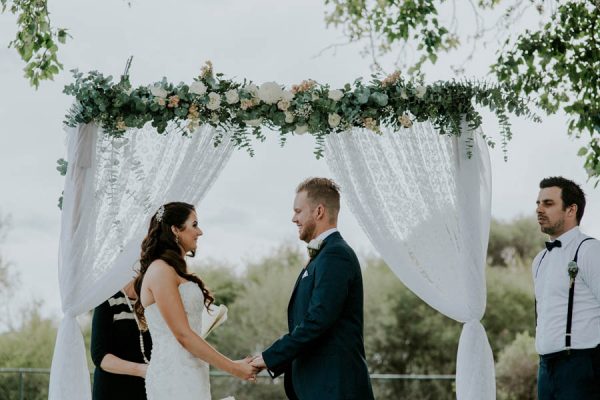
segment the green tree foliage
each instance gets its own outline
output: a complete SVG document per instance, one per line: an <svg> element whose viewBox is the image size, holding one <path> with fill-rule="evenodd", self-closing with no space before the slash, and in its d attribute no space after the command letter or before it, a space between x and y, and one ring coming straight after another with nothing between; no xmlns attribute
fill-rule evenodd
<svg viewBox="0 0 600 400"><path fill-rule="evenodd" d="M521 217L508 221L501 221L492 217L488 249L488 264L492 266L528 266L531 261L535 256L543 247L546 236L540 230L535 218L529 217Z"/></svg>
<svg viewBox="0 0 600 400"><path fill-rule="evenodd" d="M41 303L33 303L23 314L23 321L17 329L0 334L0 368L50 368L57 329L54 321L41 317L38 311ZM23 388L27 399L36 400L47 399L48 375L28 373L24 375ZM8 373L0 375L0 398L10 400L19 398L19 378L17 374Z"/></svg>
<svg viewBox="0 0 600 400"><path fill-rule="evenodd" d="M504 51L500 52L497 61L492 68L500 82L508 82L516 92L525 95L535 94L538 106L551 115L561 109L571 117L568 126L569 133L578 136L586 132L591 136L588 145L580 150L579 155L586 156L585 167L590 176L600 177L600 83L600 14L600 6L598 1L570 1L561 4L548 22L538 31L528 31L518 36L514 43L507 40Z"/></svg>
<svg viewBox="0 0 600 400"><path fill-rule="evenodd" d="M52 28L47 5L47 0L0 0L1 12L8 11L17 16L17 30L16 37L9 43L9 47L15 48L26 65L24 69L25 76L33 86L37 88L42 80L51 79L63 68L57 57L58 44L64 44L68 35L66 28Z"/></svg>
<svg viewBox="0 0 600 400"><path fill-rule="evenodd" d="M524 332L518 334L513 342L508 345L500 352L496 366L496 371L498 394L499 400L536 400L538 356L535 350L534 338L530 336L528 332Z"/></svg>
<svg viewBox="0 0 600 400"><path fill-rule="evenodd" d="M474 31L470 33L471 38L479 40L491 30L498 36L508 37L504 45L497 50L497 60L490 67L497 80L515 93L529 98L549 115L561 110L569 115L568 132L577 136L587 133L590 137L588 144L579 151L579 156L586 156L585 167L589 176L600 180L600 76L600 0L558 0L554 1L530 0L479 0L470 2L474 13ZM407 45L416 44L417 61L409 68L409 72L419 71L425 62L435 63L439 55L465 45L458 33L457 15L452 16L458 1L436 0L324 0L326 5L332 6L326 16L326 23L343 28L349 41L367 41L370 54L376 63L376 56L401 49L405 57ZM536 8L543 23L539 28L522 32L515 38L511 36L514 20L520 18L528 8ZM494 25L494 21L485 21L483 16L487 10L496 9L503 7L503 17L489 30L486 25ZM546 7L552 11L546 14Z"/></svg>

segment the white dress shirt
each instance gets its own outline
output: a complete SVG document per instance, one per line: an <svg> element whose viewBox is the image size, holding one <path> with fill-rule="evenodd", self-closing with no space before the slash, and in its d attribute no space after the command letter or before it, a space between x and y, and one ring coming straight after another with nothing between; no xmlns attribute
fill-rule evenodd
<svg viewBox="0 0 600 400"><path fill-rule="evenodd" d="M561 247L555 247L551 251L543 250L533 259L532 270L537 304L536 351L541 355L565 350L565 340L568 304L570 279L567 270L569 262L573 260L577 248L582 241L588 237L579 231L579 227L575 227L557 238L561 243ZM600 342L600 240L589 240L582 244L578 254L577 262L579 270L575 280L572 326L571 348L577 349L595 348Z"/></svg>
<svg viewBox="0 0 600 400"><path fill-rule="evenodd" d="M332 228L323 232L314 239L319 240L324 241L327 237L333 233L338 231L338 229L336 228Z"/></svg>

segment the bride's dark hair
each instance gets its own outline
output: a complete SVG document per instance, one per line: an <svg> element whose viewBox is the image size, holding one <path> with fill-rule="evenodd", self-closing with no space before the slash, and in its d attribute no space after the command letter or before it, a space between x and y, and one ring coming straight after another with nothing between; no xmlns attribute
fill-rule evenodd
<svg viewBox="0 0 600 400"><path fill-rule="evenodd" d="M134 282L134 288L138 299L135 304L134 310L142 326L146 329L146 321L144 315L144 309L141 303L141 287L146 271L152 262L159 259L164 261L173 268L178 275L186 280L195 282L201 290L204 296L204 305L208 309L215 299L199 277L187 271L187 265L171 227L175 226L182 230L186 221L190 215L195 209L193 205L181 202L172 202L166 204L152 217L148 232L141 245L140 270Z"/></svg>

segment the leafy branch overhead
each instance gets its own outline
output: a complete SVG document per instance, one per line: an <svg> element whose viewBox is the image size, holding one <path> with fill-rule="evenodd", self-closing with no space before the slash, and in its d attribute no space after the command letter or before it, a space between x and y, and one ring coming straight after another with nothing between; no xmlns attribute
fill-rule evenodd
<svg viewBox="0 0 600 400"><path fill-rule="evenodd" d="M66 118L66 124L73 127L78 124L95 122L109 135L121 137L128 128L140 128L149 122L162 134L173 123L185 134L193 132L198 125L207 124L233 132L233 140L238 148L246 148L252 155L251 138L265 139L264 128L278 131L281 143L285 143L287 135L309 133L315 137L317 145L315 154L318 158L323 156L325 136L332 133L341 133L353 127L365 128L379 134L383 125L398 131L409 127L415 122L430 121L441 134L460 135L464 120L471 129L481 126L482 118L476 106L485 107L496 114L501 130L500 135L504 150L511 135L508 113L538 120L529 110L525 102L504 86L464 80L437 82L426 86L421 82L405 79L398 71L386 77L374 75L368 84L360 78L340 89L333 89L328 85L306 80L288 90L278 83L268 82L258 86L246 80L241 83L226 79L220 74L214 74L210 61L191 85L180 83L175 85L164 79L149 86L131 87L128 76L124 76L117 83L95 71L85 75L74 70L75 82L65 87L65 93L74 96L76 101ZM492 139L488 138L488 144L493 145Z"/></svg>
<svg viewBox="0 0 600 400"><path fill-rule="evenodd" d="M416 61L411 65L405 65L410 71L420 72L425 62L435 63L440 55L468 44L460 41L458 27L474 28L470 39L473 46L470 58L474 55L477 42L490 33L506 38L505 44L498 49L496 62L490 67L498 82L517 95L531 97L531 102L550 115L562 110L568 115L569 121L565 131L577 137L589 134L589 142L578 153L586 157L585 166L588 176L600 179L600 74L600 0L472 0L468 2L473 12L472 25L462 14L459 25L456 10L459 0L324 0L330 6L325 22L343 29L350 42L364 41L375 64L377 56L397 51L406 60L409 46L416 43ZM530 9L534 9L544 23L536 30L527 30L514 38L510 36L515 22ZM481 16L487 11L504 7L501 18L491 24ZM462 67L454 67L457 72Z"/></svg>
<svg viewBox="0 0 600 400"><path fill-rule="evenodd" d="M54 78L63 67L57 58L58 44L65 44L68 34L65 28L52 28L47 7L47 0L0 0L1 9L3 13L8 10L17 17L17 32L15 38L9 43L9 47L15 48L26 65L24 69L25 76L31 84L37 88L41 81Z"/></svg>

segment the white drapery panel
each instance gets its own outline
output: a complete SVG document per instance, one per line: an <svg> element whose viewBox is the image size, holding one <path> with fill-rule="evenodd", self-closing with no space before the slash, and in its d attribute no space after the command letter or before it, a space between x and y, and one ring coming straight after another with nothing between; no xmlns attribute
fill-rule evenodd
<svg viewBox="0 0 600 400"><path fill-rule="evenodd" d="M346 133L327 135L325 158L342 191L345 201L374 246L389 266L407 287L438 311L464 324L458 347L456 374L457 399L462 400L482 400L495 399L495 378L493 357L485 331L480 322L485 310L486 298L485 264L490 222L491 188L490 162L487 146L479 131L473 132L463 125L461 137L439 135L430 123L415 123L411 129L403 129L399 132L384 128L381 136L358 127Z"/></svg>
<svg viewBox="0 0 600 400"><path fill-rule="evenodd" d="M228 161L234 148L229 134L224 134L222 143L218 147L214 147L214 137L220 133L208 125L202 126L186 138L174 126L161 136L149 125L145 128L128 130L122 138L111 138L91 123L68 130L67 157L69 164L65 183L59 254L59 279L63 316L58 332L51 369L49 400L91 400L90 380L83 337L75 317L92 309L123 287L134 275L134 266L139 259L141 242L146 233L149 221L160 205L169 201L184 201L196 205L208 191Z"/></svg>

